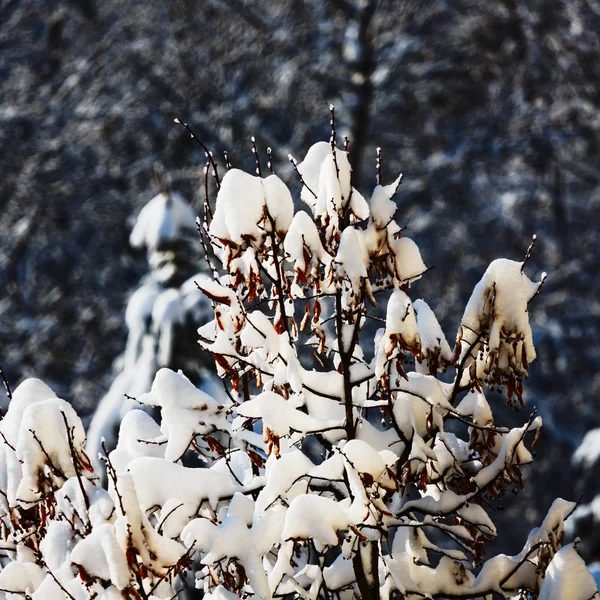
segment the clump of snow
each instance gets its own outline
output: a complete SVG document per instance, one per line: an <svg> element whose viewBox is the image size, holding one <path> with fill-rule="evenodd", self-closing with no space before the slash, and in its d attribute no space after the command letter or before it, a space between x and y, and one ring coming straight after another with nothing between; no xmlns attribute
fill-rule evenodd
<svg viewBox="0 0 600 600"><path fill-rule="evenodd" d="M491 263L481 280L475 287L465 310L457 338L457 347L460 361L471 352L474 356L478 351L484 356L477 361L476 376L487 375L493 372L511 377L527 375L527 367L536 357L527 307L529 301L536 293L540 284L532 282L522 271L522 263L506 259L497 259Z"/></svg>
<svg viewBox="0 0 600 600"><path fill-rule="evenodd" d="M573 464L588 469L594 466L600 458L600 428L595 428L586 433L581 443L578 447L573 455L572 460Z"/></svg>
<svg viewBox="0 0 600 600"><path fill-rule="evenodd" d="M385 373L386 362L399 355L403 357L404 351L410 351L416 355L420 354L421 346L418 327L412 303L406 293L401 290L394 290L388 302L385 333L379 343L377 351L375 373L378 378L382 378Z"/></svg>
<svg viewBox="0 0 600 600"><path fill-rule="evenodd" d="M117 589L122 590L129 585L131 576L124 550L120 547L112 524L106 523L95 528L92 533L78 543L72 551L70 557L71 562L85 569L88 574L108 581L112 581Z"/></svg>
<svg viewBox="0 0 600 600"><path fill-rule="evenodd" d="M419 299L412 303L416 315L418 332L421 343L421 351L426 365L430 374L435 374L437 370L451 363L452 359L452 352L439 323L433 311L424 300Z"/></svg>
<svg viewBox="0 0 600 600"><path fill-rule="evenodd" d="M223 178L217 198L214 216L209 228L209 233L219 239L239 245L251 240L260 242L264 237L266 232L274 228L278 232L285 233L289 228L293 215L293 203L290 192L283 182L274 174L264 179L250 175L238 169L230 169Z"/></svg>
<svg viewBox="0 0 600 600"><path fill-rule="evenodd" d="M318 277L321 266L326 267L331 261L331 257L324 249L315 223L309 215L302 211L298 211L294 216L284 241L284 248L294 266L295 278L304 282L310 274L316 281Z"/></svg>
<svg viewBox="0 0 600 600"><path fill-rule="evenodd" d="M350 524L347 514L339 504L330 498L314 495L303 494L295 498L290 505L286 514L284 529L282 535L283 540L296 539L310 539L325 545L334 546L338 545L338 532L347 529Z"/></svg>
<svg viewBox="0 0 600 600"><path fill-rule="evenodd" d="M301 192L301 197L311 208L315 217L325 221L330 221L333 226L337 225L345 210L349 211L357 220L366 220L369 216L369 208L367 202L351 184L351 169L348 152L333 148L326 142L319 142L310 148L303 162L297 167L306 185Z"/></svg>
<svg viewBox="0 0 600 600"><path fill-rule="evenodd" d="M369 265L368 253L362 244L359 234L354 228L348 227L342 233L340 243L337 254L334 260L337 274L340 278L347 278L349 281L353 290L361 290L362 286L362 281L367 278Z"/></svg>
<svg viewBox="0 0 600 600"><path fill-rule="evenodd" d="M565 599L574 600L589 600L598 594L598 589L593 577L571 543L558 551L548 566L540 592L537 600L561 600Z"/></svg>
<svg viewBox="0 0 600 600"><path fill-rule="evenodd" d="M264 425L276 435L281 437L289 435L291 430L305 434L310 432L319 431L326 428L337 426L341 427L341 423L337 421L324 421L308 415L294 407L293 403L272 392L266 391L254 397L252 400L243 403L237 410L239 416L250 418L261 418Z"/></svg>
<svg viewBox="0 0 600 600"><path fill-rule="evenodd" d="M174 461L181 457L189 445L194 435L210 433L218 429L227 429L226 407L216 401L212 397L198 389L182 374L165 368L160 370L156 375L150 392L140 397L139 402L146 405L161 407L161 431L168 439L165 451L165 459Z"/></svg>

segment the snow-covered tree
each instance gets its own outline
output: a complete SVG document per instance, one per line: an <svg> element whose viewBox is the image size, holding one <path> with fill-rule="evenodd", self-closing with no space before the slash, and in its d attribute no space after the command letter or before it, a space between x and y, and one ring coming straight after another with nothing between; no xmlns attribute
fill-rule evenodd
<svg viewBox="0 0 600 600"><path fill-rule="evenodd" d="M203 265L201 247L196 228L194 211L181 195L172 191L166 178L158 171L158 181L161 191L144 206L137 218L129 240L132 247L146 251L150 271L130 298L125 317L128 333L127 346L124 354L119 360L119 372L106 396L99 402L88 431L88 449L95 465L99 466L96 458L102 450L101 445L103 438L110 450L114 447L120 422L131 409L140 405L135 402L136 396L149 391L156 372L163 367L184 371L196 385L207 379L212 361L201 352L196 342L195 329L209 319L212 312L210 304L196 285L208 276L200 271Z"/></svg>
<svg viewBox="0 0 600 600"><path fill-rule="evenodd" d="M159 422L142 410L129 411L121 424L117 448L107 455L108 491L97 486L84 447L85 439L79 418L41 382L29 379L15 391L8 413L0 423L1 506L6 558L0 585L7 599L141 598L147 600L175 598L193 578L199 597L216 600L239 598L384 599L519 597L523 598L589 600L597 594L595 583L572 545L561 547L564 523L577 504L557 499L540 526L524 537L521 553L484 558L486 543L498 535L490 513L506 491L521 486L521 468L533 460L528 445L534 445L543 423L533 412L520 427L508 428L497 422L485 394L490 387L505 389L510 403L522 406L523 382L535 354L527 308L542 286L525 275L525 263L502 259L492 262L475 288L460 321L454 352L426 301L414 298L413 286L427 270L418 249L395 220L394 197L403 178L384 186L380 176L369 202L354 188L347 148L338 148L334 127L331 140L312 145L302 163L293 162L302 185L300 196L307 210L295 210L291 192L275 173L263 177L258 155L256 176L229 167L221 180L209 153L206 177L212 172L219 190L213 207L207 197L200 229L214 277L196 281L214 307L214 319L199 329L200 345L214 357L227 396L218 400L195 387L185 374L166 368L159 370L148 393L137 396L137 402L161 409ZM192 454L205 463L205 468L188 467ZM385 319L375 309L386 305Z"/></svg>

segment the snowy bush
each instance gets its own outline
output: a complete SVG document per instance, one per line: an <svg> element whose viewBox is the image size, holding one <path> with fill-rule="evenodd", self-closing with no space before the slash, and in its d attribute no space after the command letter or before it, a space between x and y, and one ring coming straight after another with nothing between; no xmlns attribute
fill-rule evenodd
<svg viewBox="0 0 600 600"><path fill-rule="evenodd" d="M414 284L427 270L416 245L395 221L394 197L402 180L376 186L368 202L353 186L348 151L336 147L335 130L330 141L315 144L300 164L291 158L300 179L305 210L296 210L289 189L275 173L263 178L257 154L257 176L230 167L220 181L212 156L206 155L218 189L214 208L207 199L199 226L213 275L196 283L213 305L215 319L198 330L200 345L214 357L225 392L217 399L194 386L183 373L164 368L157 373L150 391L137 397L139 403L160 409L159 423L141 409L129 412L121 423L117 447L105 456L109 489L100 488L84 449L84 432L76 413L39 380L27 380L15 391L8 413L0 423L0 507L5 556L0 588L5 599L170 599L181 595L218 600L237 598L387 599L508 597L587 600L596 594L596 585L572 545L561 548L564 522L576 508L575 503L556 499L543 523L525 538L520 554L483 559L486 543L498 535L489 510L506 491L522 485L521 468L533 459L528 447L536 442L542 423L534 413L512 430L497 423L485 395L487 387L504 388L512 405L522 405L522 383L535 353L526 307L541 287L524 273L525 262L494 260L476 286L459 325L455 351L451 349L434 314L424 300L412 300Z"/></svg>

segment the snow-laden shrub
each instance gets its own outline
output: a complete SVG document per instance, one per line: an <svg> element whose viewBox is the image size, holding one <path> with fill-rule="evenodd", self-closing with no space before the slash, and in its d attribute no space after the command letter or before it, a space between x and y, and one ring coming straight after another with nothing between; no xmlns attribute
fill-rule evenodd
<svg viewBox="0 0 600 600"><path fill-rule="evenodd" d="M556 499L540 527L528 534L518 555L483 558L486 543L498 535L489 510L507 489L521 486L521 468L533 459L527 446L537 439L542 420L534 414L512 430L497 423L485 395L486 385L506 386L509 397L520 399L528 364L536 357L526 307L540 287L525 275L522 262L494 260L473 292L461 322L453 354L432 310L423 300L412 300L412 285L427 271L418 249L394 220L394 197L401 180L375 189L369 202L353 186L347 151L336 148L334 135L330 143L316 144L297 167L307 210L296 210L289 189L276 175L254 176L230 168L219 182L215 208L206 205L200 228L215 277L196 282L214 306L214 320L199 329L200 345L214 357L225 392L218 400L195 387L183 373L160 369L149 392L136 398L141 404L161 409L159 423L141 409L128 412L121 425L117 447L107 455L108 490L100 489L91 471L79 418L41 382L29 379L16 390L8 412L0 424L0 506L5 558L0 584L4 598L61 599L169 599L179 595L217 600L238 598L387 599L512 597L587 600L597 592L593 579L572 546L561 547L564 523L577 505Z"/></svg>

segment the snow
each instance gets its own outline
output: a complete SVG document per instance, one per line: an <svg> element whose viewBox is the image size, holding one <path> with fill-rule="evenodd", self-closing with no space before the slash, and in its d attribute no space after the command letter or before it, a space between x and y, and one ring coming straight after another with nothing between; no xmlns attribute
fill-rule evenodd
<svg viewBox="0 0 600 600"><path fill-rule="evenodd" d="M24 413L28 406L47 399L56 398L55 394L48 386L38 379L30 378L24 381L14 390L12 399L9 405L9 409L0 423L0 430L12 446L16 446L20 428Z"/></svg>
<svg viewBox="0 0 600 600"><path fill-rule="evenodd" d="M399 281L413 281L419 279L422 274L426 271L426 267L423 261L417 245L412 239L405 237L401 237L394 240L390 244L391 249L395 256L395 266L396 276Z"/></svg>
<svg viewBox="0 0 600 600"><path fill-rule="evenodd" d="M434 313L427 303L423 299L419 299L412 303L415 312L417 321L417 327L421 344L422 352L425 356L438 354L446 363L450 363L452 359L452 352L439 323Z"/></svg>
<svg viewBox="0 0 600 600"><path fill-rule="evenodd" d="M74 544L72 527L66 522L62 521L51 521L48 526L46 535L40 544L40 550L44 560L48 568L53 571L59 570L68 558Z"/></svg>
<svg viewBox="0 0 600 600"><path fill-rule="evenodd" d="M562 600L567 598L571 600L589 600L599 591L593 577L576 551L572 543L560 549L555 555L547 568L538 600Z"/></svg>
<svg viewBox="0 0 600 600"><path fill-rule="evenodd" d="M115 468L119 472L126 470L127 466L133 459L144 456L151 456L164 458L166 443L166 438L162 433L159 426L154 419L142 410L136 409L126 414L121 423L119 431L117 447L110 454L110 458Z"/></svg>
<svg viewBox="0 0 600 600"><path fill-rule="evenodd" d="M211 565L225 557L238 558L244 567L250 583L257 594L262 598L268 600L271 596L267 577L262 565L259 555L254 545L249 531L242 519L235 515L228 515L221 525L217 526L205 519L196 519L189 523L182 533L182 538L187 546L192 546L206 554L202 560L203 564Z"/></svg>
<svg viewBox="0 0 600 600"><path fill-rule="evenodd" d="M473 480L476 484L480 488L485 486L493 480L505 467L511 464L525 464L532 461L531 455L523 444L525 433L539 428L542 424L541 417L536 417L531 425L525 425L520 428L514 428L504 436L501 447L495 460L489 465L480 470Z"/></svg>
<svg viewBox="0 0 600 600"><path fill-rule="evenodd" d="M375 480L379 479L389 467L393 466L397 460L397 456L393 452L386 450L378 452L367 443L363 441L355 439L345 443L342 450L344 455L348 461L357 472L370 474Z"/></svg>
<svg viewBox="0 0 600 600"><path fill-rule="evenodd" d="M385 368L387 361L396 356L399 350L409 349L416 354L420 353L421 345L415 313L409 298L403 290L395 290L390 297L387 307L386 328L377 350L375 373L378 379L385 375Z"/></svg>
<svg viewBox="0 0 600 600"><path fill-rule="evenodd" d="M315 276L320 265L328 265L331 260L331 256L324 250L317 228L313 220L306 212L298 211L294 216L284 242L284 248L294 266L295 273L305 273L309 267L312 274Z"/></svg>
<svg viewBox="0 0 600 600"><path fill-rule="evenodd" d="M154 250L180 237L184 229L195 231L196 227L195 222L196 216L187 202L177 193L164 194L160 193L147 203L138 216L130 237L130 243L132 247L137 248L145 247L149 250Z"/></svg>
<svg viewBox="0 0 600 600"><path fill-rule="evenodd" d="M348 153L342 150L335 148L335 158L330 144L326 142L319 142L310 148L303 162L298 165L298 171L302 176L305 183L311 191L305 187L301 190L301 197L311 208L315 217L332 219L334 223L339 219L348 202L352 213L359 221L369 218L369 211L368 204L358 191L351 186L351 168Z"/></svg>
<svg viewBox="0 0 600 600"><path fill-rule="evenodd" d="M384 229L390 224L397 210L397 205L392 199L402 179L402 174L392 184L385 186L377 185L374 189L370 201L370 213L372 221L378 229Z"/></svg>
<svg viewBox="0 0 600 600"><path fill-rule="evenodd" d="M585 435L581 443L573 455L572 460L573 464L588 469L594 466L600 458L600 428L596 428L588 431Z"/></svg>
<svg viewBox="0 0 600 600"><path fill-rule="evenodd" d="M4 566L0 572L0 589L9 592L17 594L31 594L38 588L46 576L41 567L34 563L10 562Z"/></svg>
<svg viewBox="0 0 600 600"><path fill-rule="evenodd" d="M343 277L345 275L347 276L354 289L361 289L361 279L367 277L367 271L369 264L368 256L361 242L358 231L353 228L346 228L342 233L339 247L335 260L337 267L338 274Z"/></svg>
<svg viewBox="0 0 600 600"><path fill-rule="evenodd" d="M209 228L209 233L219 239L241 245L248 239L258 241L263 239L266 231L270 231L271 227L267 213L274 222L276 231L284 233L288 230L293 214L293 203L290 192L283 182L274 174L264 179L250 175L238 169L229 169L223 178L217 197L215 212Z"/></svg>
<svg viewBox="0 0 600 600"><path fill-rule="evenodd" d="M485 426L493 423L493 415L490 407L483 393L484 392L477 391L476 392L466 395L456 408L456 412L457 412L464 416L471 416L474 424Z"/></svg>
<svg viewBox="0 0 600 600"><path fill-rule="evenodd" d="M311 539L322 544L333 546L338 544L338 531L347 529L350 523L347 515L337 502L329 498L315 495L303 494L295 498L291 503L286 514L285 523L282 535L283 540L298 539Z"/></svg>
<svg viewBox="0 0 600 600"><path fill-rule="evenodd" d="M317 431L327 428L337 426L343 429L343 423L338 421L320 420L294 408L291 402L287 401L277 394L267 391L258 395L251 400L243 403L237 410L238 415L249 418L261 418L265 426L277 436L288 436L291 430L304 433Z"/></svg>
<svg viewBox="0 0 600 600"><path fill-rule="evenodd" d="M395 395L394 414L398 426L408 438L412 438L413 430L419 437L424 437L428 432L427 418L431 414L432 421L431 426L443 429L442 418L447 414L451 407L448 401L450 386L441 382L433 376L414 373L407 373L407 379L400 382Z"/></svg>
<svg viewBox="0 0 600 600"><path fill-rule="evenodd" d="M163 367L156 375L150 392L139 397L138 401L143 404L160 407L161 411L161 431L168 439L165 451L165 459L175 461L181 457L189 445L194 435L210 433L218 429L227 429L226 407L220 404L207 394L198 389L182 374Z"/></svg>
<svg viewBox="0 0 600 600"><path fill-rule="evenodd" d="M70 557L71 562L84 568L87 573L105 580L110 581L121 591L129 585L131 576L125 553L117 541L113 524L106 523L97 527L85 538L78 543L72 551Z"/></svg>
<svg viewBox="0 0 600 600"><path fill-rule="evenodd" d="M301 199L313 209L316 202L316 195L319 189L319 178L321 166L326 157L331 153L331 145L327 142L321 141L311 146L302 162L297 165L298 170L301 175L307 187L303 187L301 191Z"/></svg>
<svg viewBox="0 0 600 600"><path fill-rule="evenodd" d="M522 263L506 259L497 259L491 263L481 280L475 287L464 312L458 338L461 344L461 359L465 356L469 348L475 341L478 334L487 332L488 336L484 358L486 373L494 368L501 372L510 369L518 374L526 373L527 365L536 358L527 308L527 304L537 291L540 283L534 283L521 271Z"/></svg>
<svg viewBox="0 0 600 600"><path fill-rule="evenodd" d="M225 474L213 467L205 469L190 468L163 459L151 457L143 457L133 460L130 464L128 470L131 475L140 506L144 511L157 506L163 507L170 499L176 499L185 504L188 510L188 514L193 515L203 501L207 501L212 510L216 510L221 498L229 499L239 487L229 473ZM161 485L157 486L155 481L160 481Z"/></svg>
<svg viewBox="0 0 600 600"><path fill-rule="evenodd" d="M85 442L85 433L81 421L70 404L58 397L29 404L23 411L16 448L16 455L22 465L22 479L16 492L16 499L25 504L37 501L44 491L38 475L43 473L53 480L62 480L77 474L70 445L67 439L64 417L71 431L71 439L75 452L81 452Z"/></svg>

